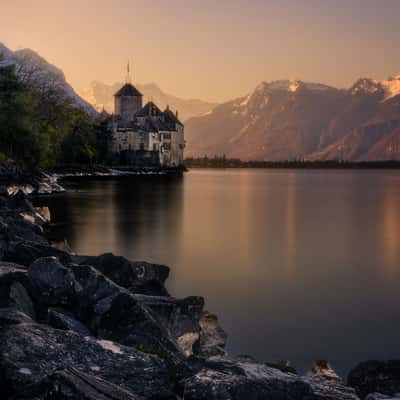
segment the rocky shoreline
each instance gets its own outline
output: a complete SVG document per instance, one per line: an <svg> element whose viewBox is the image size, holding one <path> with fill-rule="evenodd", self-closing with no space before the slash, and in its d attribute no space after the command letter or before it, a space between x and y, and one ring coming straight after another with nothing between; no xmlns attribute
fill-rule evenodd
<svg viewBox="0 0 400 400"><path fill-rule="evenodd" d="M27 193L43 193L42 188L61 190L51 177L18 179L13 182L3 176L0 200L0 399L73 400L116 400L163 399L206 400L317 399L370 400L400 398L400 361L372 361L361 364L352 370L345 384L331 368L328 362L318 361L307 375L301 376L285 362L268 363L259 362L248 356L233 357L224 351L227 335L219 325L216 316L204 310L204 299L196 296L180 299L172 297L164 286L170 272L167 266L132 261L110 254L95 256L78 256L53 247L45 237L43 226L50 221L50 211L45 208L34 208Z"/></svg>
<svg viewBox="0 0 400 400"><path fill-rule="evenodd" d="M89 165L91 166L73 165L68 166L60 165L53 168L48 173L56 179L73 178L73 179L86 178L84 179L93 178L97 179L102 178L110 178L114 179L119 178L129 177L137 175L157 175L178 174L182 174L188 170L184 167L134 167L124 166L106 167L102 165Z"/></svg>

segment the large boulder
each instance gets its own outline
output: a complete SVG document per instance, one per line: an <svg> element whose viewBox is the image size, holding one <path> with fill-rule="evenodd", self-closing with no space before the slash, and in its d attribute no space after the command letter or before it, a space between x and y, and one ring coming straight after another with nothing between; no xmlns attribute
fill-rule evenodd
<svg viewBox="0 0 400 400"><path fill-rule="evenodd" d="M121 287L90 266L71 264L64 266L54 257L39 258L29 267L28 272L29 281L39 316L39 320L60 328L75 331L83 331L78 326L79 322L97 337L118 342L127 345L133 346L143 351L159 355L166 359L173 366L181 365L185 361L185 357L171 333L137 297L127 290ZM55 307L63 310L65 315L57 314L52 310L48 310Z"/></svg>
<svg viewBox="0 0 400 400"><path fill-rule="evenodd" d="M0 262L0 307L3 308L13 307L17 310L21 311L33 318L36 318L35 308L29 292L30 292L30 285L26 270L24 267L15 264Z"/></svg>
<svg viewBox="0 0 400 400"><path fill-rule="evenodd" d="M134 262L130 261L124 257L112 255L110 252L99 256L77 256L73 257L73 261L78 264L86 265L90 265L119 285L134 293L159 296L164 296L168 295L164 285L169 273L169 268L166 266L144 262Z"/></svg>
<svg viewBox="0 0 400 400"><path fill-rule="evenodd" d="M347 382L349 386L353 387L362 399L371 393L379 393L384 395L393 396L400 392L400 360L390 360L388 361L368 361L360 363L353 369L349 373Z"/></svg>
<svg viewBox="0 0 400 400"><path fill-rule="evenodd" d="M7 251L3 257L5 261L9 261L17 263L23 265L28 266L30 265L39 258L50 257L57 257L61 263L66 264L71 262L71 256L67 252L63 251L51 246L47 243L42 243L34 242L26 240L19 240L21 241L11 242L9 245Z"/></svg>
<svg viewBox="0 0 400 400"><path fill-rule="evenodd" d="M136 299L143 305L153 313L160 322L173 336L184 353L188 356L193 354L195 346L198 342L200 337L200 326L199 322L202 315L205 300L201 297L193 296L182 299L177 299L170 297L135 295Z"/></svg>
<svg viewBox="0 0 400 400"><path fill-rule="evenodd" d="M0 217L1 224L0 225L0 237L8 243L16 243L25 241L30 242L41 245L47 245L47 240L43 236L43 232L41 227L37 225L25 220L21 215L12 213L14 214L11 215L3 213ZM19 262L17 260L14 261ZM13 261L15 260L8 260Z"/></svg>
<svg viewBox="0 0 400 400"><path fill-rule="evenodd" d="M38 384L58 370L64 370L72 368L99 379L112 383L133 394L149 399L171 399L175 398L172 394L173 385L165 363L158 357L143 353L131 347L124 346L115 342L87 337L71 332L54 329L45 325L37 324L15 311L2 309L0 315L0 398L4 399L24 393L27 387ZM95 387L99 387L96 382Z"/></svg>
<svg viewBox="0 0 400 400"><path fill-rule="evenodd" d="M12 399L15 400L47 400L139 400L143 398L129 392L116 385L96 377L92 374L87 374L75 368L67 368L67 369L56 371L39 382L28 387L24 391Z"/></svg>
<svg viewBox="0 0 400 400"><path fill-rule="evenodd" d="M218 317L214 314L207 311L204 311L199 322L200 329L200 333L199 340L195 347L195 354L208 357L211 356L224 355L226 350L224 350L226 343L227 339L227 335L220 325L218 321Z"/></svg>
<svg viewBox="0 0 400 400"><path fill-rule="evenodd" d="M169 332L139 300L132 293L116 284L90 266L80 265L70 265L69 267L73 273L77 282L82 289L77 293L76 302L76 316L83 322L99 337L132 346L147 352L160 355L174 365L181 364L185 359L184 355Z"/></svg>
<svg viewBox="0 0 400 400"><path fill-rule="evenodd" d="M195 375L182 381L183 399L188 400L263 400L267 399L280 400L358 400L354 390L338 383L327 380L315 380L289 373L285 373L279 370L260 363L236 360L225 357L211 357Z"/></svg>
<svg viewBox="0 0 400 400"><path fill-rule="evenodd" d="M81 289L79 285L76 281L74 275L71 270L65 267L54 257L38 258L28 269L28 275L36 301L41 309L42 313L46 313L48 306L62 306L71 307L75 303L77 294Z"/></svg>
<svg viewBox="0 0 400 400"><path fill-rule="evenodd" d="M58 308L49 308L47 318L47 323L54 328L63 330L72 331L84 336L92 336L92 334L88 328L82 323L75 318L72 313L62 309Z"/></svg>
<svg viewBox="0 0 400 400"><path fill-rule="evenodd" d="M366 400L400 400L400 393L393 396L390 396L379 393L371 393L373 394L369 394L365 399Z"/></svg>
<svg viewBox="0 0 400 400"><path fill-rule="evenodd" d="M333 369L328 360L317 360L314 364L311 369L308 373L308 376L314 378L314 379L327 380L334 381L340 383L342 382L342 380L339 376Z"/></svg>

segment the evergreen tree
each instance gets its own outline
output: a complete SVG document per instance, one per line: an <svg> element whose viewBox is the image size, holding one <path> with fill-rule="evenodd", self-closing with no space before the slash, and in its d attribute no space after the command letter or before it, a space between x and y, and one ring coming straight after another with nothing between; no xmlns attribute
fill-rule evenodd
<svg viewBox="0 0 400 400"><path fill-rule="evenodd" d="M32 98L29 89L19 82L13 66L0 67L0 151L7 156L24 162L30 165L35 163L34 158L38 149L31 121L32 121L30 103Z"/></svg>

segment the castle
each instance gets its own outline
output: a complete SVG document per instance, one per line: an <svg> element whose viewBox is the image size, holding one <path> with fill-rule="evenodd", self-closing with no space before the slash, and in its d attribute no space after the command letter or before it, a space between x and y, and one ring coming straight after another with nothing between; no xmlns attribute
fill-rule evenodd
<svg viewBox="0 0 400 400"><path fill-rule="evenodd" d="M107 122L112 138L111 150L121 163L138 166L163 167L182 167L184 162L184 126L178 118L178 112L174 113L168 107L162 112L152 100L143 107L143 95L130 82L128 65L128 76L127 81L121 89L114 95L115 101L114 105L115 111Z"/></svg>

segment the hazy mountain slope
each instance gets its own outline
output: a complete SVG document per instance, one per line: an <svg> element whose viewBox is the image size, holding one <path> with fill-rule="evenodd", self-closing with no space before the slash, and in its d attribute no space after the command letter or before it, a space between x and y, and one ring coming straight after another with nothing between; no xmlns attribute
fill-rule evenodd
<svg viewBox="0 0 400 400"><path fill-rule="evenodd" d="M215 107L216 103L211 103L196 99L181 99L175 96L164 93L156 84L152 83L148 84L134 84L144 96L144 101L151 99L162 108L164 108L168 105L174 110L178 110L181 118L183 120L206 113ZM120 82L110 85L105 84L99 81L94 81L86 88L79 93L100 112L103 107L111 114L114 110L114 95L124 83Z"/></svg>
<svg viewBox="0 0 400 400"><path fill-rule="evenodd" d="M348 90L341 90L318 84L295 81L278 81L259 85L251 95L219 106L207 115L190 119L186 122L187 156L197 156L219 154L225 154L229 157L236 157L246 160L252 159L265 160L280 160L300 158L347 159L383 159L399 157L393 153L396 147L397 123L400 119L400 77L380 82L362 78Z"/></svg>
<svg viewBox="0 0 400 400"><path fill-rule="evenodd" d="M0 43L0 53L3 59L2 64L15 64L17 72L21 79L33 85L39 91L44 90L49 91L49 89L60 97L68 98L75 105L84 109L93 116L96 112L92 106L78 95L67 81L62 70L51 64L35 52L29 49L20 50L13 52Z"/></svg>
<svg viewBox="0 0 400 400"><path fill-rule="evenodd" d="M321 133L327 131L329 121L341 106L341 101L344 95L342 91L324 85L308 84L301 82L279 81L277 82L260 84L252 94L247 97L219 106L208 115L191 119L186 123L187 155L214 154L224 153L231 157L238 157L244 159L262 159L277 160L301 157L309 153L318 147Z"/></svg>
<svg viewBox="0 0 400 400"><path fill-rule="evenodd" d="M330 160L334 159L343 160L366 161L377 160L387 160L400 159L400 153L398 153L398 142L400 138L399 133L400 121L395 120L391 121L366 125L360 128L355 129L339 140L323 149L314 153L307 158L313 160Z"/></svg>
<svg viewBox="0 0 400 400"><path fill-rule="evenodd" d="M378 90L370 90L354 93L352 89L350 91L353 98L349 101L348 112L350 122L352 107L355 101L364 105L364 108L360 108L361 113L353 113L353 120L352 125L342 130L343 134L335 141L312 154L307 158L314 159L334 159L357 160L400 160L400 149L399 145L400 137L400 94L395 93L391 96L387 96L387 93L378 82ZM364 114L364 118L360 118L360 114Z"/></svg>

